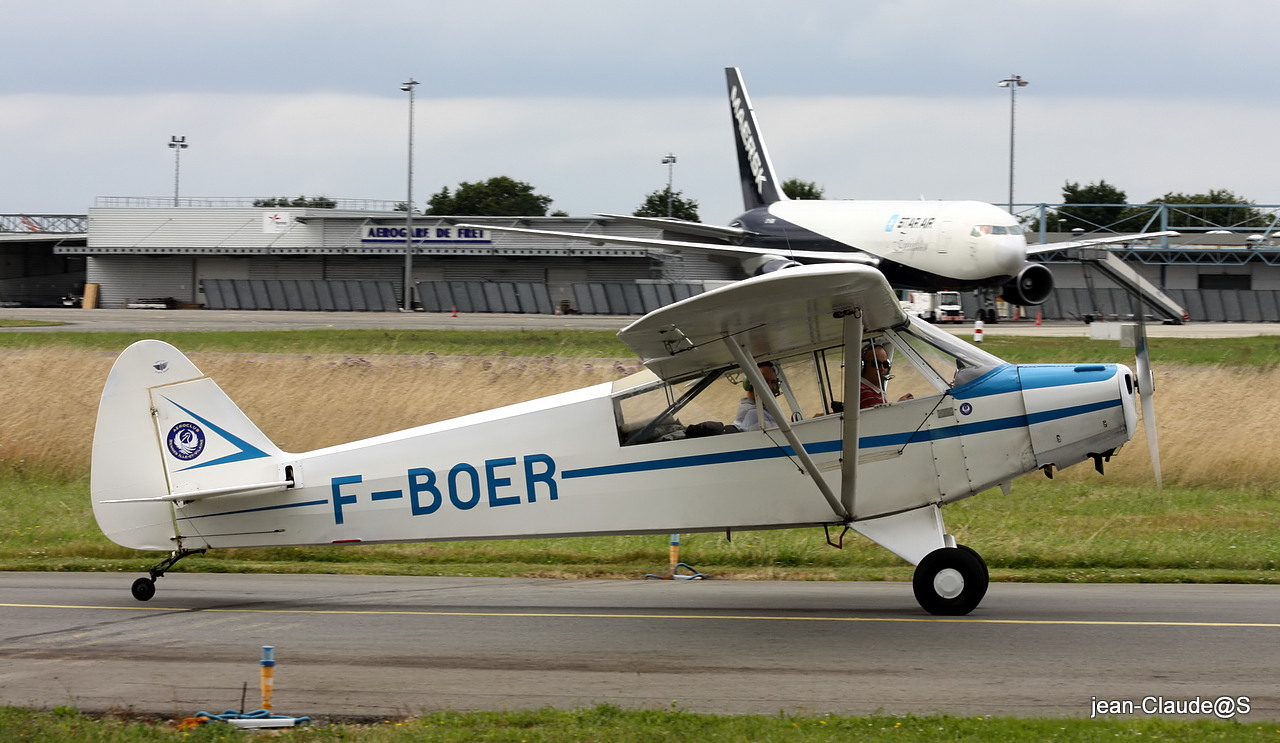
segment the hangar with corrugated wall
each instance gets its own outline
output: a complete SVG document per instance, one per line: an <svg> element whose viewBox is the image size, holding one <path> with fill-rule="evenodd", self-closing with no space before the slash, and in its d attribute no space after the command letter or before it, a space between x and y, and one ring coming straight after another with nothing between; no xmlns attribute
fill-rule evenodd
<svg viewBox="0 0 1280 743"><path fill-rule="evenodd" d="M204 206L162 206L139 200L91 208L86 246L77 250L86 256L86 283L96 285L98 307L173 306L227 309L394 310L403 306L406 269L406 214L386 209L266 208L227 203ZM648 238L662 237L660 230L603 219L564 217L438 217L414 216L411 266L412 301L419 309L503 312L586 312L604 314L636 314L741 277L736 261L669 253L658 249L609 246L457 227L462 223Z"/></svg>

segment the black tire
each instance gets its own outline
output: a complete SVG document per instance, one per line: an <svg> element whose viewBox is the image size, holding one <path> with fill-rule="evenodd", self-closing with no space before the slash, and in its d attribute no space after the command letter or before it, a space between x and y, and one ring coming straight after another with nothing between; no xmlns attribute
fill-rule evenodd
<svg viewBox="0 0 1280 743"><path fill-rule="evenodd" d="M926 611L934 615L955 616L967 615L979 605L987 590L989 581L985 564L977 553L968 548L939 548L928 554L917 566L913 580L913 589L918 602Z"/></svg>
<svg viewBox="0 0 1280 743"><path fill-rule="evenodd" d="M132 583L131 591L133 596L136 600L144 602L149 600L155 595L156 589L154 580L150 578L139 578Z"/></svg>
<svg viewBox="0 0 1280 743"><path fill-rule="evenodd" d="M989 581L989 570L985 561L977 551L965 545L957 544L956 548L969 552L981 564L984 577Z"/></svg>

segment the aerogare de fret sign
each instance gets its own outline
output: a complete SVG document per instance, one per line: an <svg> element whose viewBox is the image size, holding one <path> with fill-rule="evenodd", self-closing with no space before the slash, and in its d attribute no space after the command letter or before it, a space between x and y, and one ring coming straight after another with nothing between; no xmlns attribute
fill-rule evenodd
<svg viewBox="0 0 1280 743"><path fill-rule="evenodd" d="M412 242L419 243L450 242L487 243L491 241L487 230L470 227L444 226L424 226L414 228ZM362 228L361 241L367 243L405 243L406 228L402 226L366 225Z"/></svg>

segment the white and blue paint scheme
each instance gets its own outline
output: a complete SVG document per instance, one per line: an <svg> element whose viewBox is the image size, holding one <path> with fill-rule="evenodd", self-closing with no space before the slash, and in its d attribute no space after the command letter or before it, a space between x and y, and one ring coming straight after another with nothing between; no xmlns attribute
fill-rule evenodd
<svg viewBox="0 0 1280 743"><path fill-rule="evenodd" d="M862 265L816 265L752 278L657 310L619 332L648 368L622 380L302 454L285 452L274 445L218 387L173 346L141 340L122 352L105 383L93 447L92 496L97 522L108 537L125 547L173 553L133 586L137 599L150 599L158 577L186 553L216 548L750 530L804 526L851 527L917 566L914 592L924 609L941 614L967 613L978 605L987 587L986 567L974 551L956 545L945 529L940 508L1038 469L1062 468L1092 458L1099 464L1132 436L1137 420L1133 377L1127 367L1114 365L1012 365L904 314L882 273ZM839 403L859 399L861 346L882 345L893 358L892 402L860 410ZM758 365L769 360L778 372L780 394L757 396L769 423L763 430L736 431L729 425L747 387L768 389Z"/></svg>

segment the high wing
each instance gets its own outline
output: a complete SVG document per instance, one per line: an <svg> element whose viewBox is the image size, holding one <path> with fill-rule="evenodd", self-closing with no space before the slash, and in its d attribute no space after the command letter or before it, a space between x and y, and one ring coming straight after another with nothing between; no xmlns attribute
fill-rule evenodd
<svg viewBox="0 0 1280 743"><path fill-rule="evenodd" d="M798 267L730 285L663 307L641 318L619 332L619 338L629 345L649 369L663 379L679 378L698 371L719 368L736 361L724 340L732 335L754 358L769 358L800 349L841 343L844 326L843 317L859 312L866 333L904 326L909 321L891 287L880 272L868 266L824 265Z"/></svg>
<svg viewBox="0 0 1280 743"><path fill-rule="evenodd" d="M596 234L541 230L500 226L488 224L483 225L459 223L457 227L480 229L496 232L531 235L580 241L595 245L611 244L669 250L695 252L739 258L784 256L798 262L857 264L875 266L879 264L879 259L862 252L815 251L811 250L782 250L775 248L761 248L733 245L627 237Z"/></svg>

